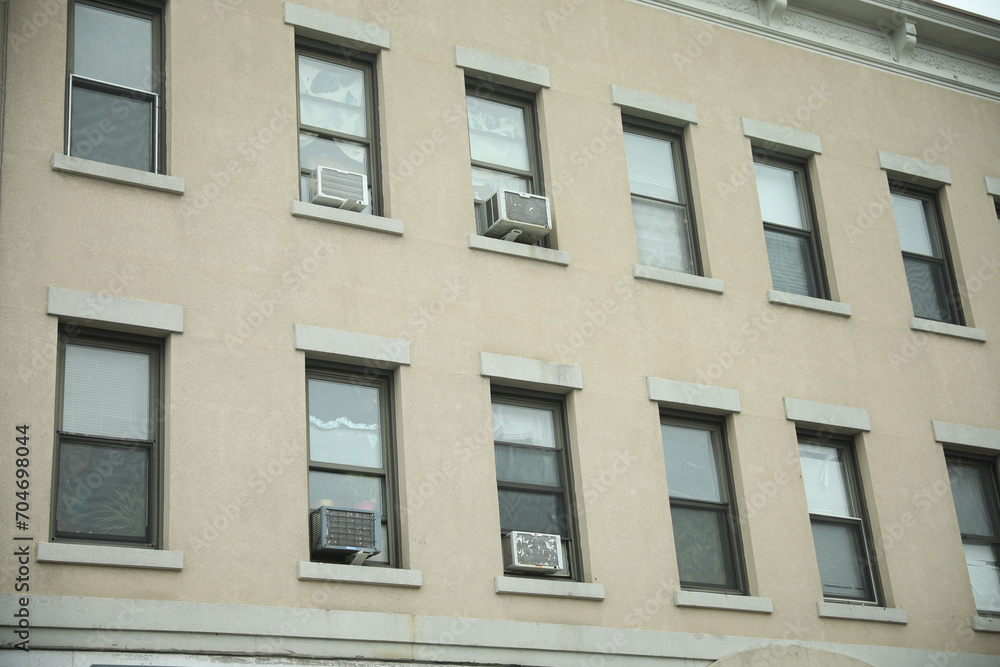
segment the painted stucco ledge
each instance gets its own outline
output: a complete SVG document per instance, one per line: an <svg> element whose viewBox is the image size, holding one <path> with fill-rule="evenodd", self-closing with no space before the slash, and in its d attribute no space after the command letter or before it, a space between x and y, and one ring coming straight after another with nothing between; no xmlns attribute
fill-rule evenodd
<svg viewBox="0 0 1000 667"><path fill-rule="evenodd" d="M495 578L495 593L500 594L507 594L582 599L602 602L605 598L605 587L601 584L526 578L499 576Z"/></svg>
<svg viewBox="0 0 1000 667"><path fill-rule="evenodd" d="M565 266L569 264L569 256L568 252L538 246L534 246L482 236L470 233L468 240L468 248L522 257Z"/></svg>
<svg viewBox="0 0 1000 667"><path fill-rule="evenodd" d="M773 607L771 598L765 597L758 597L696 591L674 590L674 605L681 607L695 607L759 613L773 613Z"/></svg>
<svg viewBox="0 0 1000 667"><path fill-rule="evenodd" d="M996 617L973 616L971 619L971 623L973 630L981 632L1000 633L1000 618Z"/></svg>
<svg viewBox="0 0 1000 667"><path fill-rule="evenodd" d="M367 567L355 565L311 562L298 562L298 579L302 580L381 585L409 588L420 588L422 584L422 574L420 570L413 570L379 567Z"/></svg>
<svg viewBox="0 0 1000 667"><path fill-rule="evenodd" d="M298 217L327 222L396 235L404 235L404 223L399 220L351 211L294 200L291 203L291 213L294 217Z"/></svg>
<svg viewBox="0 0 1000 667"><path fill-rule="evenodd" d="M986 341L986 330L971 327L963 326L919 318L910 317L910 328L919 331L938 334L982 342Z"/></svg>
<svg viewBox="0 0 1000 667"><path fill-rule="evenodd" d="M852 311L850 304L775 290L767 290L767 298L770 303L819 312L827 313L844 317L851 317Z"/></svg>
<svg viewBox="0 0 1000 667"><path fill-rule="evenodd" d="M185 181L181 178L148 172L56 153L52 157L52 169L59 172L75 174L98 179L174 194L183 195L185 191Z"/></svg>
<svg viewBox="0 0 1000 667"><path fill-rule="evenodd" d="M817 602L818 616L825 618L881 622L897 624L906 624L908 620L907 613L904 609L880 607L856 604L842 603Z"/></svg>
<svg viewBox="0 0 1000 667"><path fill-rule="evenodd" d="M183 570L183 552L136 548L93 545L39 542L37 546L36 559L40 562L151 569L172 570Z"/></svg>

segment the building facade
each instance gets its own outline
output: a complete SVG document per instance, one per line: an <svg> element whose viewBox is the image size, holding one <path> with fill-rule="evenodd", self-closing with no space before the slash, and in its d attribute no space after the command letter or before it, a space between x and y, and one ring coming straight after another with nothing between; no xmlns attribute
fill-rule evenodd
<svg viewBox="0 0 1000 667"><path fill-rule="evenodd" d="M547 0L536 2L21 0L1 3L5 23L0 204L0 503L3 538L0 663L35 667L265 665L801 665L828 666L996 665L1000 651L1000 351L1000 24L917 0ZM356 554L323 550L319 526L330 517L356 520L378 547Z"/></svg>

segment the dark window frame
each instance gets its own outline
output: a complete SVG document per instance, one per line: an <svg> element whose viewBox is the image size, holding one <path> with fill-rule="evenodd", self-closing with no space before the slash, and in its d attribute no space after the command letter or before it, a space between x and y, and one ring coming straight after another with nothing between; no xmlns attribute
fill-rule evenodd
<svg viewBox="0 0 1000 667"><path fill-rule="evenodd" d="M631 197L680 206L685 209L690 233L687 241L693 264L691 274L703 277L704 271L699 242L699 232L693 202L684 128L623 114L622 118L623 132L641 135L670 142L673 146L674 166L675 177L680 181L676 184L680 201L673 202L644 195L638 195L630 192Z"/></svg>
<svg viewBox="0 0 1000 667"><path fill-rule="evenodd" d="M998 476L997 460L994 456L982 455L959 450L946 449L944 453L947 467L951 466L952 462L967 466L983 467L989 471L989 476L991 497L986 499L989 504L988 510L993 516L995 524L1000 525L1000 476ZM961 539L963 547L967 541L980 544L992 544L996 554L1000 555L1000 535L992 536L970 534L962 533L959 525ZM993 617L1000 617L1000 611L982 610L977 610L978 615Z"/></svg>
<svg viewBox="0 0 1000 667"><path fill-rule="evenodd" d="M165 120L166 100L166 33L165 4L154 0L68 0L67 40L67 73L66 80L64 149L67 156L72 156L71 135L71 119L74 87L114 94L125 99L147 100L153 98L153 130L150 138L152 158L151 173L166 174L166 124ZM149 74L154 92L134 90L128 87L85 77L75 74L75 9L78 4L85 5L134 17L148 19L152 22L152 37L153 71Z"/></svg>
<svg viewBox="0 0 1000 667"><path fill-rule="evenodd" d="M163 534L164 468L165 380L165 343L163 339L63 324L60 329L57 345L57 367L55 413L55 428L50 517L50 540L60 542L161 549ZM147 531L144 539L117 538L113 535L95 536L91 534L58 530L58 522L61 450L64 445L83 445L144 451L147 455ZM150 438L146 440L126 439L63 431L63 412L65 396L65 354L67 345L87 346L101 349L150 354L149 402Z"/></svg>
<svg viewBox="0 0 1000 667"><path fill-rule="evenodd" d="M812 295L804 295L823 300L830 300L830 289L827 269L823 253L823 247L809 168L810 158L802 158L754 146L752 150L754 164L760 164L792 171L795 175L796 189L809 230L801 230L765 221L762 214L762 225L766 233L782 234L793 237L807 239L812 261L810 267L817 293Z"/></svg>
<svg viewBox="0 0 1000 667"><path fill-rule="evenodd" d="M563 396L530 390L499 386L491 386L491 406L496 403L537 409L550 410L554 412L555 440L558 448L560 464L561 488L564 516L559 519L565 526L568 537L563 534L562 539L566 556L565 573L547 574L538 574L504 571L504 576L536 578L551 578L562 580L582 581L582 560L573 475L568 423L565 402ZM544 493L554 495L551 487L514 482L503 482L497 479L498 503L500 490L524 491ZM520 443L498 441L494 440L494 453L498 443L504 446L550 450ZM500 539L511 530L520 530L515 527L507 529L501 525Z"/></svg>
<svg viewBox="0 0 1000 667"><path fill-rule="evenodd" d="M749 589L743 543L728 441L726 434L726 419L722 417L714 418L710 415L671 410L660 410L660 424L710 432L714 448L716 469L724 502L716 502L669 497L671 518L675 507L723 513L728 531L731 561L734 569L733 576L737 586L733 588L706 583L680 580L681 589L687 590L740 595L749 595ZM680 570L679 556L675 556L677 563Z"/></svg>
<svg viewBox="0 0 1000 667"><path fill-rule="evenodd" d="M801 429L797 429L797 449L799 444L813 445L838 449L845 454L847 473L846 483L849 502L853 503L857 509L858 517L840 517L809 512L810 526L815 522L842 525L858 525L861 531L865 559L864 565L868 582L873 592L870 599L829 596L823 591L824 601L871 606L884 606L885 601L878 561L878 552L874 541L857 453L857 445L853 436Z"/></svg>
<svg viewBox="0 0 1000 667"><path fill-rule="evenodd" d="M890 196L897 195L922 201L925 218L931 233L938 242L942 257L933 257L900 250L905 264L907 260L941 267L944 277L946 293L942 296L947 304L951 321L931 319L930 321L939 321L965 326L964 311L952 259L950 244L943 220L943 216L938 189L924 187L895 179L888 179ZM911 292L911 306L914 298Z"/></svg>
<svg viewBox="0 0 1000 667"><path fill-rule="evenodd" d="M306 133L328 140L338 140L366 146L368 153L368 185L370 189L370 199L371 215L382 216L384 206L381 175L381 150L378 96L377 55L298 36L295 45L295 72L297 140L296 151L299 176L297 183L300 199L307 202L302 196L301 179L312 171L301 167L301 134ZM364 139L332 130L304 124L301 119L301 103L299 66L300 56L321 60L332 64L361 70L364 74L366 114L365 120L368 137Z"/></svg>
<svg viewBox="0 0 1000 667"><path fill-rule="evenodd" d="M542 163L537 98L537 94L498 84L472 76L466 76L465 83L466 113L468 112L468 97L474 97L521 109L525 118L525 140L530 170L524 171L473 159L470 152L470 168L480 168L527 180L529 193L544 196L544 175ZM482 224L485 214L485 200L474 200L474 206L477 235L482 235L484 231ZM536 244L548 247L550 242L547 235Z"/></svg>
<svg viewBox="0 0 1000 667"><path fill-rule="evenodd" d="M388 549L388 562L366 560L362 566L401 568L400 512L397 464L396 419L394 388L395 384L394 371L358 367L350 365L313 359L306 359L305 380L306 451L307 471L342 473L381 478L382 489L382 523L386 529L388 544L383 544L383 552ZM312 461L309 433L309 380L325 381L374 388L379 392L379 406L382 461L382 468ZM313 558L310 554L310 559L316 562L332 562Z"/></svg>

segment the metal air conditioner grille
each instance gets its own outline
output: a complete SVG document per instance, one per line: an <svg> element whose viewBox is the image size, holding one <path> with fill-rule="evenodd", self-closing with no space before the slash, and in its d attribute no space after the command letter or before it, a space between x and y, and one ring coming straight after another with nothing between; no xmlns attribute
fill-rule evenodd
<svg viewBox="0 0 1000 667"><path fill-rule="evenodd" d="M513 191L504 191L507 218L514 221L546 227L550 224L547 207L547 200L541 197L525 197Z"/></svg>

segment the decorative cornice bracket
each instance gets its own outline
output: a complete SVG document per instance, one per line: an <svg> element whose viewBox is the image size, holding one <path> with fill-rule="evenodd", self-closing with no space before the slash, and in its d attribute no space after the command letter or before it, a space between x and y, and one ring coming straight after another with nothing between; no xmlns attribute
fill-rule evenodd
<svg viewBox="0 0 1000 667"><path fill-rule="evenodd" d="M910 60L917 41L916 33L917 34L915 21L902 18L888 34L889 43L892 56L895 61L906 65Z"/></svg>
<svg viewBox="0 0 1000 667"><path fill-rule="evenodd" d="M783 22L783 16L788 4L788 0L758 0L760 17L763 23L775 29L781 29Z"/></svg>

